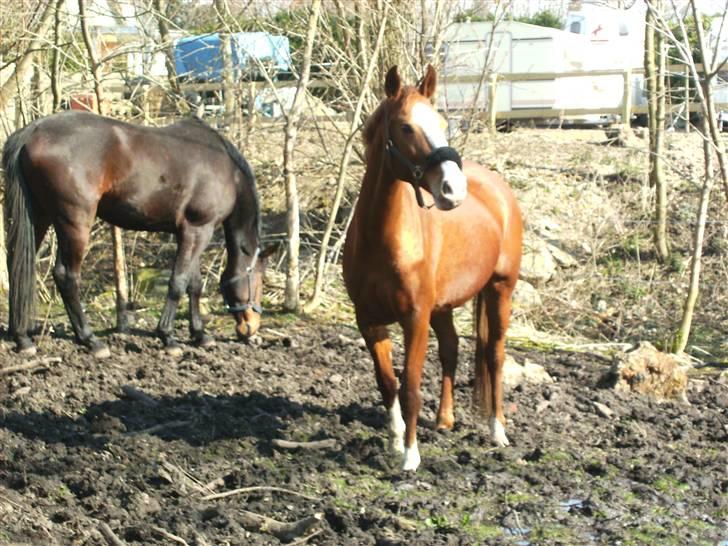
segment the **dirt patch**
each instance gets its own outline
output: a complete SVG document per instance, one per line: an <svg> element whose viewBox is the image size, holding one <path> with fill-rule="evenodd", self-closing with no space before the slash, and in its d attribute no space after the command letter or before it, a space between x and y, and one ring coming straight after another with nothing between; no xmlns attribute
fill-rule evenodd
<svg viewBox="0 0 728 546"><path fill-rule="evenodd" d="M220 337L212 350L187 349L182 357L174 359L160 352L158 340L143 335L109 336L113 357L96 362L67 339L54 338L41 345L42 355L62 357L35 370L0 376L0 542L43 544L104 544L99 528L104 521L118 538L132 544L171 544L170 533L191 544L274 544L280 541L264 531L252 531L245 510L288 522L321 513L320 533L309 541L316 544L712 544L728 539L728 387L709 375L693 378L688 394L691 404L663 403L598 388L599 380L610 364L602 357L568 352L533 352L511 348L513 356L542 364L556 381L546 386L520 385L506 394L510 448L494 449L469 407L472 341L463 339L457 392L456 428L448 435L432 431L439 389L439 367L431 350L423 384L424 404L418 436L423 462L415 475L403 475L386 451L385 413L381 408L369 357L352 328L311 323L273 324L270 317L260 345L245 345ZM284 451L271 443L276 438L298 441L335 439L335 449ZM254 486L284 488L291 492L261 490L205 501L204 494ZM21 363L6 347L1 356L4 367ZM132 386L150 398L136 395L124 386ZM603 417L606 406L614 415Z"/></svg>

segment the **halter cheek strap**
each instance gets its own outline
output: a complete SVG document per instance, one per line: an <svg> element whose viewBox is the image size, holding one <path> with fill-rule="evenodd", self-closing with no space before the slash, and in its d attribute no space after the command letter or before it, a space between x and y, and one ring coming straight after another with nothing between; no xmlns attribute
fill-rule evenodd
<svg viewBox="0 0 728 546"><path fill-rule="evenodd" d="M421 181L426 171L432 167L440 164L446 161L454 161L462 170L462 160L459 154L454 148L447 146L438 147L433 149L425 158L423 163L414 163L397 148L389 133L389 116L385 109L385 124L384 128L385 144L385 148L390 158L395 159L405 166L410 172L412 176L412 180L408 180L413 186L418 206L422 208L426 208L422 194L421 187Z"/></svg>
<svg viewBox="0 0 728 546"><path fill-rule="evenodd" d="M244 312L251 309L260 315L263 310L261 305L253 301L253 276L260 249L256 247L252 260L246 270L244 275L236 275L221 282L220 285L221 289L226 286L242 280L247 280L248 286L248 302L235 305L230 304L225 293L221 290L226 309L229 313Z"/></svg>

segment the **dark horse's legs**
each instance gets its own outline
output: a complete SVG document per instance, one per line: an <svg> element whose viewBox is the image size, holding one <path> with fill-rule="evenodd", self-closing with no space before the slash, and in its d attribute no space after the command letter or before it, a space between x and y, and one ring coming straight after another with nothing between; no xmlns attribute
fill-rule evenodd
<svg viewBox="0 0 728 546"><path fill-rule="evenodd" d="M193 342L202 347L208 347L214 344L214 339L205 333L200 311L200 298L202 290L202 281L199 264L199 257L192 268L187 290L189 301L190 325L189 323L190 336Z"/></svg>
<svg viewBox="0 0 728 546"><path fill-rule="evenodd" d="M199 292L200 288L199 257L210 241L214 229L212 225L194 226L184 223L177 235L177 241L178 245L175 263L169 283L168 296L157 329L159 335L165 347L169 352L176 353L180 351L179 345L173 335L174 319L181 296L189 289L191 296L191 305L190 328L193 338L203 341L204 335L202 323L199 314Z"/></svg>
<svg viewBox="0 0 728 546"><path fill-rule="evenodd" d="M458 355L458 336L453 323L452 310L432 314L430 322L438 341L439 356L442 366L442 378L441 393L436 425L437 429L452 429L454 422L453 399L453 392Z"/></svg>
<svg viewBox="0 0 728 546"><path fill-rule="evenodd" d="M87 321L81 305L79 288L81 267L85 249L89 239L90 223L86 225L56 224L56 231L58 238L58 249L53 273L54 279L61 295L75 335L79 342L87 346L96 357L101 358L109 356L109 349L95 337Z"/></svg>

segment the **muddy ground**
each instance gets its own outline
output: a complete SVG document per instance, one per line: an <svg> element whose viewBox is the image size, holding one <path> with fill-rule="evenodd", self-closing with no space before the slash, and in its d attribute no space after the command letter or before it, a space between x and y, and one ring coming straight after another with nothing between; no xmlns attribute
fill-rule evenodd
<svg viewBox="0 0 728 546"><path fill-rule="evenodd" d="M289 523L320 513L321 521L293 539L322 544L723 544L728 536L728 388L709 373L693 379L688 395L691 404L661 403L599 388L599 379L609 364L604 357L578 353L509 350L520 361L527 358L546 367L556 382L545 386L521 385L506 394L510 448L494 449L469 406L472 340L463 339L457 391L456 428L446 435L432 430L439 388L439 367L430 351L418 437L423 461L416 474L403 474L386 451L385 413L380 406L370 360L352 327L308 322L278 323L270 316L259 345L240 344L220 330L216 347L206 350L187 347L183 357L173 358L160 351L158 341L140 332L127 336L107 335L114 354L109 360L96 361L63 336L44 340L37 358L58 357L33 370L0 375L0 543L55 544L112 544L102 533L105 523L118 540L131 544L278 544L281 540L257 525L249 512ZM334 448L288 450L273 446L273 439L300 441L335 439ZM0 354L3 368L23 363L5 344ZM204 500L204 495L257 486L263 488L218 499ZM598 415L593 402L599 401L615 412L611 419Z"/></svg>

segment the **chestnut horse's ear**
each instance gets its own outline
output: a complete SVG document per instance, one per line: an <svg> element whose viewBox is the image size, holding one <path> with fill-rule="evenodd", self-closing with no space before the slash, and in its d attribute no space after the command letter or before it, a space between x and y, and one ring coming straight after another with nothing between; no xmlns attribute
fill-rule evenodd
<svg viewBox="0 0 728 546"><path fill-rule="evenodd" d="M395 65L390 68L386 75L385 80L385 92L387 97L392 98L396 98L401 94L402 85L397 66Z"/></svg>
<svg viewBox="0 0 728 546"><path fill-rule="evenodd" d="M436 87L437 81L437 74L435 68L430 64L428 64L425 75L421 81L419 85L419 93L425 97L429 99L434 95Z"/></svg>

